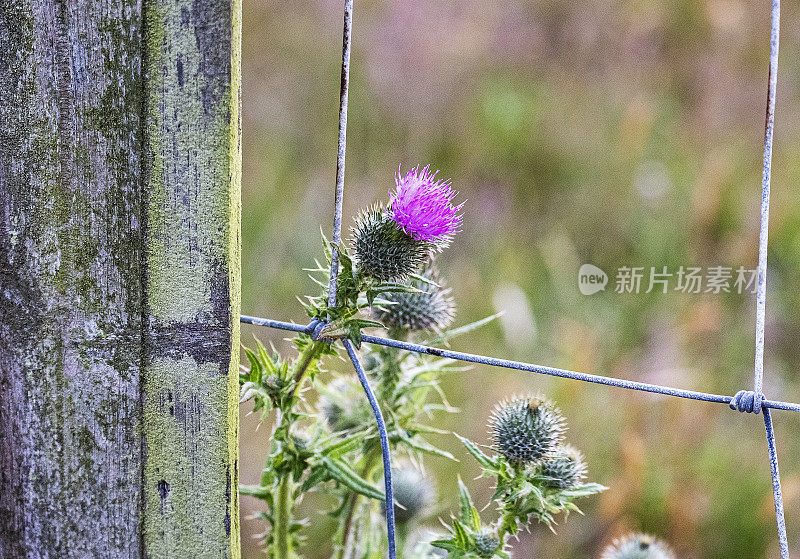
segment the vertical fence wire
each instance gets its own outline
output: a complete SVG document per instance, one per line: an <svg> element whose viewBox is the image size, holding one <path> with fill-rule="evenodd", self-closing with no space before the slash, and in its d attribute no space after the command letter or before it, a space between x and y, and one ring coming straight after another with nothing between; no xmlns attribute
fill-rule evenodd
<svg viewBox="0 0 800 559"><path fill-rule="evenodd" d="M334 206L334 216L329 287L329 307L335 307L337 303L337 292L339 248L341 240L346 150L346 141L352 32L353 0L345 0L344 14L342 59L337 153L336 180ZM384 504L386 516L387 534L390 559L396 559L393 487L391 471L391 460L388 436L380 407L366 377L352 344L348 339L343 342L361 383L373 412L379 433L384 469L385 500Z"/></svg>
<svg viewBox="0 0 800 559"><path fill-rule="evenodd" d="M376 420L380 439L384 475L385 497L384 504L388 536L389 550L389 557L392 559L396 558L395 540L394 495L391 474L391 459L388 435L379 405L370 387L367 377L350 340L343 340L344 346L357 373L360 382L366 394Z"/></svg>
<svg viewBox="0 0 800 559"><path fill-rule="evenodd" d="M763 162L761 208L761 217L759 237L758 284L757 294L754 384L756 413L760 410L763 397L764 342L765 331L767 263L769 210L772 156L779 50L780 24L780 0L771 0L770 54ZM778 531L780 553L782 559L789 559L789 551L775 437L770 410L764 406L763 411L772 481L775 511Z"/></svg>
<svg viewBox="0 0 800 559"><path fill-rule="evenodd" d="M762 181L761 210L761 216L759 236L759 245L757 291L756 326L755 362L754 375L755 409L758 414L763 393L764 337L766 306L767 258L770 189L773 139L777 81L780 17L780 0L771 0L771 21L769 75L768 82Z"/></svg>
<svg viewBox="0 0 800 559"><path fill-rule="evenodd" d="M786 529L781 485L778 463L777 452L773 427L770 409L764 408L764 420L771 472L775 510L779 540L779 546L782 559L789 559L789 554L788 541Z"/></svg>
<svg viewBox="0 0 800 559"><path fill-rule="evenodd" d="M340 96L337 155L333 234L331 250L331 261L329 287L329 306L335 307L337 303L337 290L339 246L341 242L342 216L346 150L347 115L348 109L352 27L353 0L345 0Z"/></svg>

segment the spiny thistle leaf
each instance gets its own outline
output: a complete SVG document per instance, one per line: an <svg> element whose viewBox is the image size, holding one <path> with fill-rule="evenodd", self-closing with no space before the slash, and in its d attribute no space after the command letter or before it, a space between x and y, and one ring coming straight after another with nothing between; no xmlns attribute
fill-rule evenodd
<svg viewBox="0 0 800 559"><path fill-rule="evenodd" d="M463 437L455 433L453 434L462 442L473 457L485 468L495 470L499 467L497 460L491 458L478 448L476 444Z"/></svg>
<svg viewBox="0 0 800 559"><path fill-rule="evenodd" d="M459 497L461 508L461 521L471 526L474 531L480 528L481 524L479 513L474 505L470 494L466 486L463 482L460 476L458 476Z"/></svg>
<svg viewBox="0 0 800 559"><path fill-rule="evenodd" d="M499 318L504 313L497 313L460 327L450 329L437 335L436 337L423 341L421 345L437 345L445 342L445 344L455 337L471 332Z"/></svg>
<svg viewBox="0 0 800 559"><path fill-rule="evenodd" d="M324 481L333 480L353 491L368 498L379 500L384 500L384 493L362 478L357 474L345 460L322 455L317 458L316 463L312 468L312 474L314 474L315 481ZM306 485L303 490L309 490L312 485Z"/></svg>
<svg viewBox="0 0 800 559"><path fill-rule="evenodd" d="M244 495L250 496L264 500L271 494L270 488L265 487L258 485L248 485L241 484L239 487L239 494Z"/></svg>

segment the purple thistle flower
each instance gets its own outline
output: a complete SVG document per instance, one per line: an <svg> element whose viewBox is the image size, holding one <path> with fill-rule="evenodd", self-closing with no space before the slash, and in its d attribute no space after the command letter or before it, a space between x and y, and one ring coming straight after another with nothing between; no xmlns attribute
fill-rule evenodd
<svg viewBox="0 0 800 559"><path fill-rule="evenodd" d="M461 210L463 203L457 206L451 202L458 193L451 189L451 180L435 180L438 171L431 173L428 165L421 170L418 166L402 176L399 168L396 177L396 190L391 195L389 207L389 216L399 227L404 232L415 239L438 244L447 243L454 234L459 231L462 220Z"/></svg>

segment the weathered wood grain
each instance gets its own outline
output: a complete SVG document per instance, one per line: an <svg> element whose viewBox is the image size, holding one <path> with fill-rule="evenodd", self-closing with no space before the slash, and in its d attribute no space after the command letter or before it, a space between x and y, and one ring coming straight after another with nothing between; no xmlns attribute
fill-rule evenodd
<svg viewBox="0 0 800 559"><path fill-rule="evenodd" d="M239 9L237 1L158 2L133 0L0 0L0 558L37 557L238 557L236 368L238 363L239 211Z"/></svg>

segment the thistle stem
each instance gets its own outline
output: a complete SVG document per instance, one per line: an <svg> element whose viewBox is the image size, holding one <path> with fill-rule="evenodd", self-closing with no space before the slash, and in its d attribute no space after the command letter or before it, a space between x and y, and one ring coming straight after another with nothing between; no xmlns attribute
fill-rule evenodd
<svg viewBox="0 0 800 559"><path fill-rule="evenodd" d="M359 501L360 495L356 493L352 493L348 499L347 508L337 544L334 559L346 559L348 550L351 546L351 539L355 513ZM363 479L367 479L371 475L375 468L375 463L378 453L372 448L365 457L365 462L360 474Z"/></svg>
<svg viewBox="0 0 800 559"><path fill-rule="evenodd" d="M295 385L293 389L292 396L295 396L299 390L305 377L308 372L311 365L320 355L323 348L323 342L314 341L301 352L300 360L297 364L294 376Z"/></svg>
<svg viewBox="0 0 800 559"><path fill-rule="evenodd" d="M291 496L292 478L291 473L287 473L281 480L279 485L277 502L273 514L274 523L273 527L275 535L274 542L276 559L290 559L292 550L289 533L292 515L293 503ZM296 365L294 375L294 385L288 405L291 409L283 410L282 422L289 423L285 426L287 435L291 426L292 417L291 408L295 402L295 396L298 392L313 363L322 354L323 343L315 341L302 350Z"/></svg>
<svg viewBox="0 0 800 559"><path fill-rule="evenodd" d="M277 505L274 512L275 547L276 555L276 559L289 559L291 546L289 540L289 528L291 513L291 501L289 497L291 492L291 474L287 473L281 480L279 488Z"/></svg>
<svg viewBox="0 0 800 559"><path fill-rule="evenodd" d="M339 540L337 543L334 559L344 559L349 546L349 541L351 536L353 521L357 503L358 495L354 493L348 496L347 509L340 532Z"/></svg>
<svg viewBox="0 0 800 559"><path fill-rule="evenodd" d="M402 551L406 549L407 542L409 529L407 523L398 523L397 526L397 541L398 549Z"/></svg>

